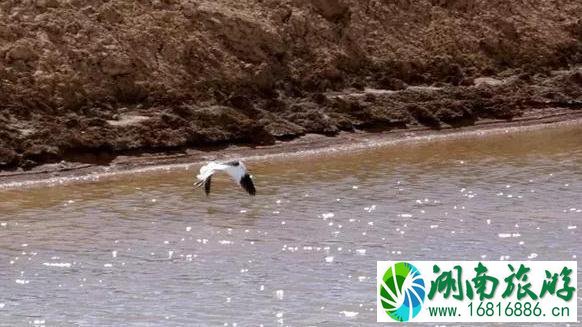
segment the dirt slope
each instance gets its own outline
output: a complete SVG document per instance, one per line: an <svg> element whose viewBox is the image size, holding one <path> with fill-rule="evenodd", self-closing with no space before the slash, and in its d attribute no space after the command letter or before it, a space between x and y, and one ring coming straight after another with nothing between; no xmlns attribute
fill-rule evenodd
<svg viewBox="0 0 582 327"><path fill-rule="evenodd" d="M388 0L150 0L126 1L116 0L6 0L0 2L0 168L31 167L41 163L73 158L86 153L132 153L173 150L215 144L239 143L262 144L295 137L311 132L333 135L342 130L382 130L420 124L433 127L469 125L482 118L511 119L529 108L554 107L582 108L582 74L577 65L582 63L582 3L578 0L547 1Z"/></svg>

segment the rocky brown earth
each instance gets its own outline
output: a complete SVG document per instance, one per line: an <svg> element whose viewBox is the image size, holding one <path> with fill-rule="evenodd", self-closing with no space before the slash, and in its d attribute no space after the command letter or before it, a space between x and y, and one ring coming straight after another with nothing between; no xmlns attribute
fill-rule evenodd
<svg viewBox="0 0 582 327"><path fill-rule="evenodd" d="M259 145L295 138L309 132L334 135L342 131L377 131L421 125L433 128L467 126L485 118L509 120L537 107L582 109L582 2L578 0L276 0L5 0L0 2L0 169L29 168L39 164L92 155L175 151L212 145L239 144Z"/></svg>

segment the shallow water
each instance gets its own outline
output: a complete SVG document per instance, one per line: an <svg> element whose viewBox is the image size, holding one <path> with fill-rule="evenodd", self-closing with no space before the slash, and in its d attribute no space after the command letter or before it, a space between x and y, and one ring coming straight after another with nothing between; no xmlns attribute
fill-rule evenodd
<svg viewBox="0 0 582 327"><path fill-rule="evenodd" d="M213 194L207 199L201 192L193 193L190 187L194 170L125 177L110 181L0 193L0 326L147 326L152 325L273 326L352 326L375 325L375 280L376 260L502 260L576 260L582 249L582 126L519 133L401 145L352 153L319 155L307 158L250 162L259 194L252 200L225 178L215 178Z"/></svg>

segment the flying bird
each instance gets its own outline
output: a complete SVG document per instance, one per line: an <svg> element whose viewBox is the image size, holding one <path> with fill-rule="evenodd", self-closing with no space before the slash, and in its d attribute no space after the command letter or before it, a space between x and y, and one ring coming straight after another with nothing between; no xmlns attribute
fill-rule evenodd
<svg viewBox="0 0 582 327"><path fill-rule="evenodd" d="M195 190L203 185L204 185L204 189L207 196L210 192L212 175L218 171L224 171L230 175L233 180L237 183L247 192L252 196L256 195L256 190L251 177L248 173L246 167L242 161L231 161L222 163L214 161L212 161L200 168L200 172L197 176L198 181L194 185Z"/></svg>

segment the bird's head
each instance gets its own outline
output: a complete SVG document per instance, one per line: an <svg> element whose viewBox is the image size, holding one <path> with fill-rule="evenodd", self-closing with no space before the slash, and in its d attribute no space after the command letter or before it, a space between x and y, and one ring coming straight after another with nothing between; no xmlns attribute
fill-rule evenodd
<svg viewBox="0 0 582 327"><path fill-rule="evenodd" d="M225 164L230 166L237 167L241 165L241 162L237 160L233 160L235 161L230 161L225 163Z"/></svg>

